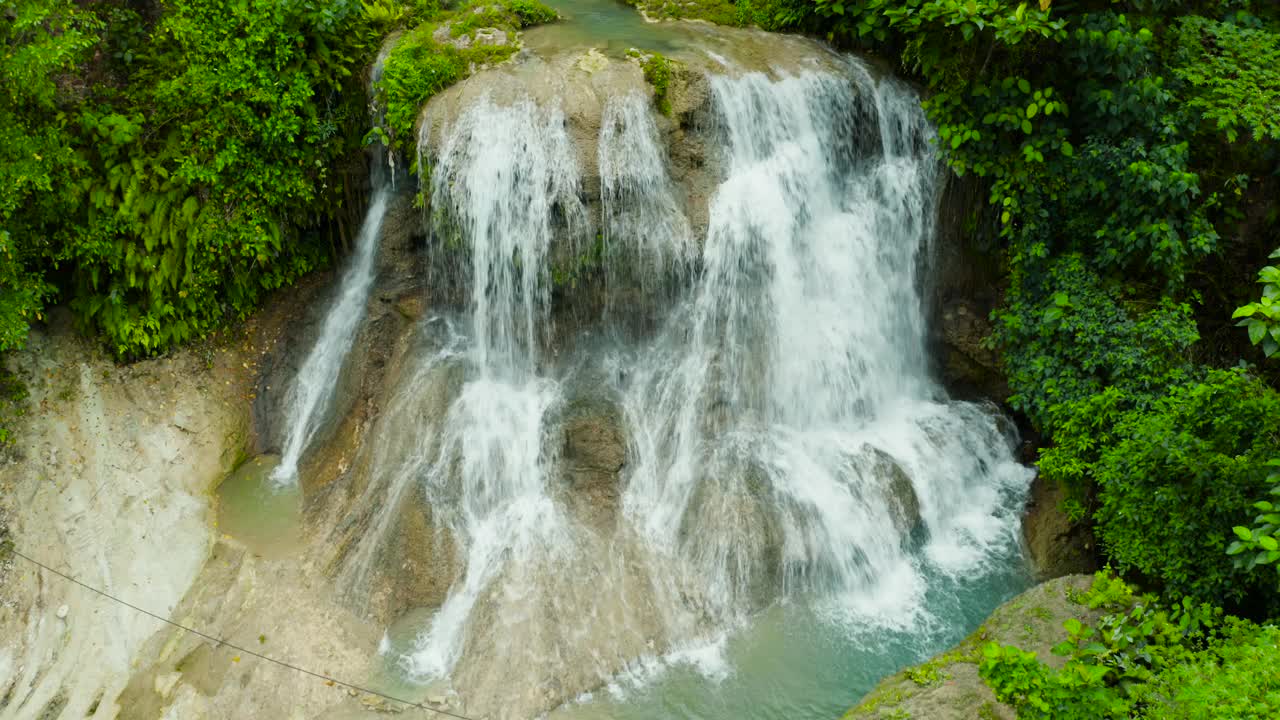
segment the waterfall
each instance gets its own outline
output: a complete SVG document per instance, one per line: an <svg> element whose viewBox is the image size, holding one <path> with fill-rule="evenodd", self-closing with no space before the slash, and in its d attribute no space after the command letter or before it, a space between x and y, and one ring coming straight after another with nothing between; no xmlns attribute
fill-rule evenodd
<svg viewBox="0 0 1280 720"><path fill-rule="evenodd" d="M394 154L380 145L371 152L371 198L357 238L354 256L343 275L336 295L312 347L289 387L285 399L285 421L286 433L279 465L272 472L272 480L281 485L296 483L299 461L324 423L335 397L334 389L359 327L366 313L368 299L375 277L375 263L383 221L393 193ZM381 51L373 68L371 85L375 87L381 78L383 65L392 45L388 43ZM375 94L369 108L376 128L381 122L383 110ZM389 167L383 167L384 158Z"/></svg>
<svg viewBox="0 0 1280 720"><path fill-rule="evenodd" d="M704 584L709 611L728 621L775 597L810 595L870 622L909 623L925 589L919 561L912 552L913 505L928 541L925 556L955 572L971 571L990 547L1009 540L1016 524L1007 495L1026 485L1028 472L1013 462L997 422L976 406L949 402L928 377L917 271L932 228L937 164L927 145L932 133L912 94L854 71L851 78L817 73L772 80L760 74L712 78L727 174L712 199L700 279L689 300L674 312L665 335L634 358L625 403L635 464L627 479L624 506L649 543Z"/></svg>
<svg viewBox="0 0 1280 720"><path fill-rule="evenodd" d="M280 464L272 471L272 478L279 484L296 482L298 462L322 425L334 398L334 387L366 310L367 301L374 277L374 264L382 224L392 192L386 186L375 189L357 240L355 256L344 274L336 297L326 316L317 338L289 388L286 398L286 435Z"/></svg>
<svg viewBox="0 0 1280 720"><path fill-rule="evenodd" d="M627 94L607 99L595 147L600 197L587 198L568 119L557 108L522 99L503 106L485 95L422 130L418 150L434 250L463 291L447 342L418 357L380 420L368 490L384 504L343 571L351 588L363 587L409 487L419 488L436 524L451 535L461 574L399 664L415 680L442 680L470 690L469 705L507 717L569 688L592 688L644 653L659 653L739 627L760 610L781 602L802 602L844 625L910 631L928 612L923 599L934 576L977 577L1015 552L1018 512L1031 472L1016 463L997 414L981 405L951 401L929 376L921 289L939 189L933 134L912 91L850 65L846 71L772 77L756 73L710 77L712 127L705 129L719 176L710 200L705 238L695 238L647 97ZM552 268L598 248L607 264L609 304L663 282L654 322L633 333L611 333L567 362L550 352ZM616 517L584 519L562 452L571 407L583 394L616 405L626 446Z"/></svg>
<svg viewBox="0 0 1280 720"><path fill-rule="evenodd" d="M624 273L635 278L642 286L661 282L671 275L681 276L696 252L689 224L676 197L667 169L668 161L658 141L658 131L653 119L650 100L638 92L610 99L605 107L598 144L598 161L601 180L601 203L607 268L612 274Z"/></svg>
<svg viewBox="0 0 1280 720"><path fill-rule="evenodd" d="M562 114L554 110L543 111L528 101L505 107L494 106L487 98L469 108L447 132L432 166L431 187L435 231L444 238L454 233L466 242L461 272L470 282L468 377L446 415L435 460L423 473L427 496L463 549L464 574L407 660L409 671L420 677L443 677L453 666L461 650L462 634L478 598L501 577L511 588L537 581L530 568L572 547L572 529L547 490L551 467L544 449L546 416L560 398L557 383L536 373L549 305L548 254L554 237L569 238L572 250L587 233L586 210L579 199L579 170Z"/></svg>

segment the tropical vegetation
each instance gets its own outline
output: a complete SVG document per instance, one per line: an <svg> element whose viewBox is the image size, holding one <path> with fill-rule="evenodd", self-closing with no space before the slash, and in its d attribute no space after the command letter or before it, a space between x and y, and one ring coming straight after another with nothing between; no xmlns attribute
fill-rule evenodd
<svg viewBox="0 0 1280 720"><path fill-rule="evenodd" d="M1069 626L1065 669L1055 670L1016 648L989 648L982 675L1024 717L1181 717L1185 708L1222 704L1221 717L1275 716L1276 617L1280 614L1280 369L1270 361L1280 350L1280 150L1280 4L1261 0L702 0L682 4L634 0L652 17L689 17L812 34L884 58L923 87L942 159L958 180L979 187L981 200L968 209L965 243L997 257L1003 276L989 344L1000 353L1011 394L1007 402L1039 441L1038 470L1065 491L1065 511L1099 538L1101 556L1123 580L1107 579L1109 615L1097 627ZM479 67L509 58L513 45L477 41L481 26L511 32L556 16L534 0L445 6L432 0L100 0L0 0L0 353L18 349L55 302L68 306L79 324L123 360L155 355L246 316L272 291L327 263L343 250L366 142L382 139L412 157L414 123L421 103ZM374 91L386 122L370 134L364 76L390 30L402 31ZM6 438L3 415L21 408L21 383L0 375L0 443ZM644 69L662 99L671 68L654 55Z"/></svg>

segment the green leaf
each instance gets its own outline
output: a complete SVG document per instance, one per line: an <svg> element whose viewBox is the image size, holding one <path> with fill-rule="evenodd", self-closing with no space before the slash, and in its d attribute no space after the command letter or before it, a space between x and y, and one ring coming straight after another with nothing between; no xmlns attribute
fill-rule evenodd
<svg viewBox="0 0 1280 720"><path fill-rule="evenodd" d="M1034 118L1038 111L1038 107L1035 103L1028 105L1026 112L1027 119Z"/></svg>
<svg viewBox="0 0 1280 720"><path fill-rule="evenodd" d="M1022 120L1021 127L1022 131L1026 134L1031 134L1032 130L1032 124L1027 120Z"/></svg>
<svg viewBox="0 0 1280 720"><path fill-rule="evenodd" d="M1240 540L1250 542L1254 539L1251 530L1242 526L1236 526L1231 529Z"/></svg>
<svg viewBox="0 0 1280 720"><path fill-rule="evenodd" d="M1266 324L1260 320L1254 319L1249 322L1248 327L1248 332L1251 343L1256 345L1266 336L1267 330Z"/></svg>
<svg viewBox="0 0 1280 720"><path fill-rule="evenodd" d="M1021 78L1017 80L1017 84L1020 91L1025 94L1029 94L1031 92L1031 88L1030 83L1026 80Z"/></svg>
<svg viewBox="0 0 1280 720"><path fill-rule="evenodd" d="M1274 537L1265 535L1257 539L1259 544L1264 550L1273 551L1280 549L1280 545Z"/></svg>

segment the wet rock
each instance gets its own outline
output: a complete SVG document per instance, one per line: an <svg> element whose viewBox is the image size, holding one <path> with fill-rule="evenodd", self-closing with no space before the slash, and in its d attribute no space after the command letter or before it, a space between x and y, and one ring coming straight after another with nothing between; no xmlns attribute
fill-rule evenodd
<svg viewBox="0 0 1280 720"><path fill-rule="evenodd" d="M993 328L987 314L968 301L953 301L941 310L940 327L943 344L942 371L949 386L959 391L961 395L978 396L1002 403L1008 398L1010 391L1003 375L998 354L984 345Z"/></svg>
<svg viewBox="0 0 1280 720"><path fill-rule="evenodd" d="M892 456L881 450L872 447L871 451L875 457L873 472L876 476L883 479L886 496L894 524L901 537L906 538L918 531L922 523L919 500L911 479Z"/></svg>
<svg viewBox="0 0 1280 720"><path fill-rule="evenodd" d="M626 461L626 448L618 410L605 402L580 405L565 421L562 458L572 506L582 515L588 517L592 524L603 529L612 525L617 513L621 490L619 482L621 471Z"/></svg>
<svg viewBox="0 0 1280 720"><path fill-rule="evenodd" d="M394 309L399 315L407 320L414 321L421 319L425 312L426 306L425 299L417 293L414 293L397 300L394 304Z"/></svg>
<svg viewBox="0 0 1280 720"><path fill-rule="evenodd" d="M576 67L581 70L592 74L599 72L608 67L610 61L599 50L592 48L578 58L576 63Z"/></svg>
<svg viewBox="0 0 1280 720"><path fill-rule="evenodd" d="M171 696L175 687L183 675L179 672L173 672L171 673L159 674L155 677L154 684L154 692L162 698L167 699Z"/></svg>
<svg viewBox="0 0 1280 720"><path fill-rule="evenodd" d="M1046 582L1019 595L995 610L985 623L958 646L919 665L908 668L884 680L845 715L845 720L863 719L924 718L931 720L970 720L974 718L1015 719L1014 709L996 701L995 696L979 677L978 665L982 658L982 649L987 643L1012 644L1036 653L1039 658L1054 667L1060 667L1066 660L1049 652L1053 646L1067 638L1062 626L1066 619L1074 618L1086 623L1096 622L1103 612L1074 603L1071 598L1091 587L1093 577L1088 575L1071 575Z"/></svg>
<svg viewBox="0 0 1280 720"><path fill-rule="evenodd" d="M1090 573L1097 569L1096 542L1087 524L1072 522L1063 508L1065 493L1057 483L1037 475L1031 486L1030 497L1023 519L1023 533L1027 549L1038 575L1043 578L1052 578L1077 573Z"/></svg>
<svg viewBox="0 0 1280 720"><path fill-rule="evenodd" d="M392 702L383 697L370 694L366 694L361 697L360 702L363 707L369 711L381 713L398 713L403 712L404 705Z"/></svg>

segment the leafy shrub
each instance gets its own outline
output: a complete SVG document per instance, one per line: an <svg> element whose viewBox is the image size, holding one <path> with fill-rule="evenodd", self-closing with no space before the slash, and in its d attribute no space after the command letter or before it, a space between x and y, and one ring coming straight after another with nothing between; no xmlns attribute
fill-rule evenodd
<svg viewBox="0 0 1280 720"><path fill-rule="evenodd" d="M1052 650L1068 660L1060 670L1051 669L1033 654L1012 646L986 645L979 673L1001 701L1013 704L1020 718L1068 719L1121 718L1271 718L1280 708L1280 677L1272 671L1280 657L1280 630L1224 615L1220 609L1186 600L1164 606L1150 596L1136 596L1126 585L1100 572L1094 586L1105 580L1107 602L1088 603L1113 610L1091 628L1071 618L1063 624L1068 638ZM1082 601L1097 599L1091 590Z"/></svg>
<svg viewBox="0 0 1280 720"><path fill-rule="evenodd" d="M655 105L664 115L670 115L672 110L668 96L672 74L677 63L656 52L650 53L644 53L634 48L627 54L639 61L645 81L653 88Z"/></svg>
<svg viewBox="0 0 1280 720"><path fill-rule="evenodd" d="M158 19L144 18L124 5L101 3L82 8L59 0L24 2L0 74L30 96L30 111L15 122L39 147L25 146L39 172L0 162L26 180L10 185L28 190L6 196L6 247L16 247L28 271L0 300L5 347L11 347L51 292L50 267L56 263L65 273L70 304L84 327L101 332L119 357L153 355L250 311L266 291L286 284L322 261L323 250L306 232L340 206L341 185L329 174L340 158L357 149L364 116L356 72L373 48L372 29L359 3L256 0L235 3L183 0L165 4ZM85 86L65 75L95 42L100 48L89 67L76 69L95 79Z"/></svg>
<svg viewBox="0 0 1280 720"><path fill-rule="evenodd" d="M1172 666L1152 682L1146 700L1146 717L1174 720L1269 720L1280 716L1280 674L1275 671L1280 665L1280 629L1273 626L1257 628L1245 623L1229 625L1221 639L1187 661Z"/></svg>
<svg viewBox="0 0 1280 720"><path fill-rule="evenodd" d="M45 273L58 254L58 233L47 231L47 224L62 222L73 210L84 162L75 150L73 128L69 127L64 114L76 104L75 92L59 79L82 62L100 38L101 24L96 17L69 0L27 0L19 4L5 3L5 19L0 25L0 46L5 50L0 62L0 353L23 346L30 323L40 320L45 306L57 292Z"/></svg>
<svg viewBox="0 0 1280 720"><path fill-rule="evenodd" d="M1010 405L1026 414L1041 431L1055 434L1067 424L1078 421L1078 404L1109 389L1120 410L1149 405L1153 398L1189 377L1188 348L1199 338L1188 306L1164 299L1155 303L1125 299L1134 287L1105 279L1087 265L1082 255L1074 254L1050 261L1044 273L1018 275L1007 293L1004 307L996 313L998 325L993 339L1002 349L1011 390Z"/></svg>
<svg viewBox="0 0 1280 720"><path fill-rule="evenodd" d="M1097 533L1120 571L1134 570L1160 583L1168 592L1217 603L1266 600L1255 592L1265 587L1261 573L1231 566L1222 560L1226 548L1225 530L1248 520L1250 504L1266 492L1267 461L1276 455L1280 434L1280 395L1241 370L1211 371L1202 381L1175 388L1153 404L1149 411L1134 411L1120 417L1114 430L1114 441L1102 447L1092 473L1098 488Z"/></svg>
<svg viewBox="0 0 1280 720"><path fill-rule="evenodd" d="M1280 473L1274 472L1275 467L1280 467L1280 459L1273 458L1266 463L1273 471L1267 476L1265 481L1270 487L1268 494L1272 499L1258 501L1252 505L1258 512L1251 527L1241 526L1233 526L1233 532L1236 538L1227 549L1227 554L1233 556L1235 566L1248 571L1263 565L1272 565L1280 573L1280 540L1276 537L1280 527L1280 486Z"/></svg>
<svg viewBox="0 0 1280 720"><path fill-rule="evenodd" d="M1173 73L1187 85L1187 104L1217 131L1223 133L1229 142L1235 142L1243 132L1257 141L1280 140L1280 119L1275 110L1280 104L1280 34L1263 28L1256 18L1236 18L1254 26L1244 27L1234 22L1222 22L1199 16L1185 16L1178 19L1174 41Z"/></svg>
<svg viewBox="0 0 1280 720"><path fill-rule="evenodd" d="M1238 325L1247 329L1250 342L1254 345L1260 345L1266 357L1270 358L1280 350L1280 268L1269 265L1262 268L1258 274L1258 282L1263 285L1262 297L1258 300L1235 309L1232 318L1240 318ZM1270 257L1274 259L1280 257L1280 249L1272 252Z"/></svg>
<svg viewBox="0 0 1280 720"><path fill-rule="evenodd" d="M477 29L492 27L514 34L517 30L536 24L554 21L558 16L556 11L534 0L504 0L493 4L465 5L454 11L433 13L399 40L386 59L378 89L386 112L384 131L391 142L406 150L413 145L415 123L423 105L437 93L467 76L472 67L500 62L510 57L517 50L514 43L500 46L472 45L465 48L435 41L434 33L441 24L448 22L450 37L473 36Z"/></svg>

